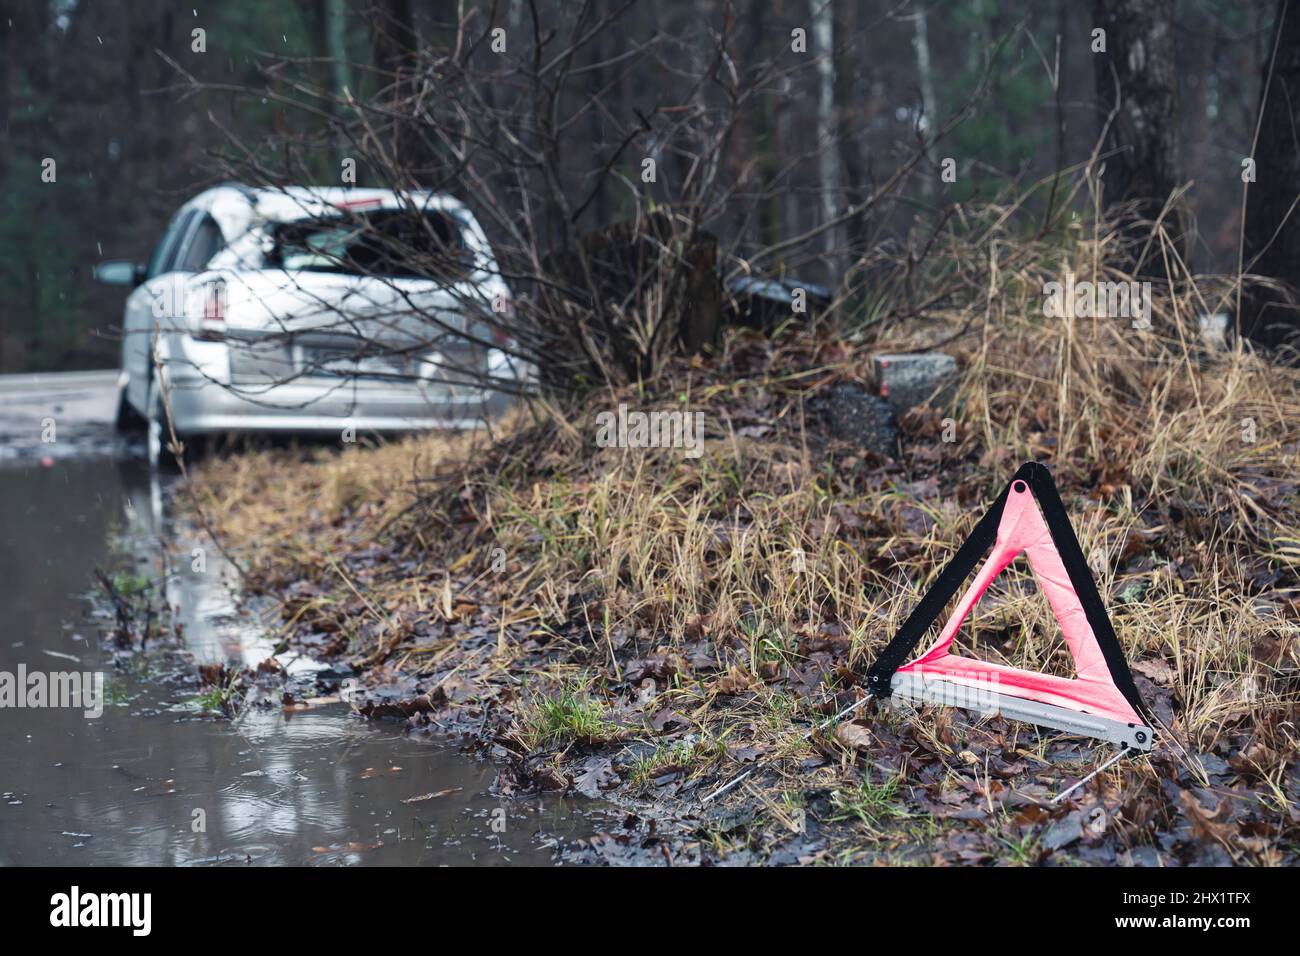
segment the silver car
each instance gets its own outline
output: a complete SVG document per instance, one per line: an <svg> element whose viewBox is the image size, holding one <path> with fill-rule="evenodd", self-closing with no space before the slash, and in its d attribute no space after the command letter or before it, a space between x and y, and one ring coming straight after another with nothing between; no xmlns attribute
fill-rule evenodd
<svg viewBox="0 0 1300 956"><path fill-rule="evenodd" d="M116 259L96 266L97 280L133 288L124 305L120 414L148 422L150 457L158 461L173 429L181 439L232 432L353 433L472 427L503 403L502 394L533 380L533 368L515 356L508 326L515 306L482 229L465 206L450 196L426 192L300 187L266 190L226 184L198 194L176 213L147 266ZM411 254L429 254L415 266Z"/></svg>

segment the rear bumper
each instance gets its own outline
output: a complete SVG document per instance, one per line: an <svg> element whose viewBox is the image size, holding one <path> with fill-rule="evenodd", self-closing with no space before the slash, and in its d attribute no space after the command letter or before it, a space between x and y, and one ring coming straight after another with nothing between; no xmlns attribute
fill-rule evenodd
<svg viewBox="0 0 1300 956"><path fill-rule="evenodd" d="M426 429L471 429L509 404L508 396L468 388L457 394L443 387L426 387L410 382L391 383L340 379L306 379L263 388L252 386L227 386L206 380L171 377L169 384L170 413L178 435L199 435L230 432L336 433L349 426L360 432L399 432Z"/></svg>

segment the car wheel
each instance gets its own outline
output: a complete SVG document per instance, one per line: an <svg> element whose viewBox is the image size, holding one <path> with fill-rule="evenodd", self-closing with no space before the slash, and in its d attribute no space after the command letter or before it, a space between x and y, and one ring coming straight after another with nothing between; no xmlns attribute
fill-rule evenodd
<svg viewBox="0 0 1300 956"><path fill-rule="evenodd" d="M173 471L178 469L178 463L176 458L167 446L171 440L171 429L168 422L166 408L157 379L150 383L146 427L146 443L148 459L150 467L165 471Z"/></svg>
<svg viewBox="0 0 1300 956"><path fill-rule="evenodd" d="M137 432L145 427L145 421L130 403L127 397L127 389L124 377L118 387L117 404L114 422L115 430L120 433Z"/></svg>

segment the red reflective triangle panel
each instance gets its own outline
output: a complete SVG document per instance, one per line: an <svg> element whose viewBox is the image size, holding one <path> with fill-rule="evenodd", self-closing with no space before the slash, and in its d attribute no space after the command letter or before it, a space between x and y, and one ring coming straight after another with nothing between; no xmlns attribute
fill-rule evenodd
<svg viewBox="0 0 1300 956"><path fill-rule="evenodd" d="M923 679L934 678L1087 713L1106 716L1127 723L1144 722L1114 683L1095 635L1029 486L1019 479L1011 484L991 553L976 574L936 641L921 657L899 668L898 673L911 673ZM1075 662L1077 675L1073 680L951 654L949 649L963 621L994 579L1023 551L1039 586L1047 598Z"/></svg>

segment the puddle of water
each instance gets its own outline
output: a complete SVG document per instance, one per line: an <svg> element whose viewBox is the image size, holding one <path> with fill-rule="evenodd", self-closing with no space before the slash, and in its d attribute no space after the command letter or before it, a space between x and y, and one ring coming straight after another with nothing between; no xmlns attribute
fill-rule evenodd
<svg viewBox="0 0 1300 956"><path fill-rule="evenodd" d="M496 770L469 756L357 720L340 704L296 713L250 710L234 722L199 719L167 711L185 694L113 668L112 657L98 646L98 626L84 597L97 567L110 567L109 540L115 529L130 528L132 538L148 542L161 528L162 493L141 462L98 457L57 461L54 467L0 467L0 577L7 594L0 634L0 671L103 671L110 699L131 701L91 720L73 708L0 708L0 865L406 864L549 864L566 842L595 833L605 812L593 803L553 797L500 801L489 794ZM195 574L183 549L166 584L167 603L179 608L187 643L199 659L254 664L270 651L262 623L239 611L220 582L231 575L207 549L207 571ZM153 575L153 555L144 554L139 573Z"/></svg>

